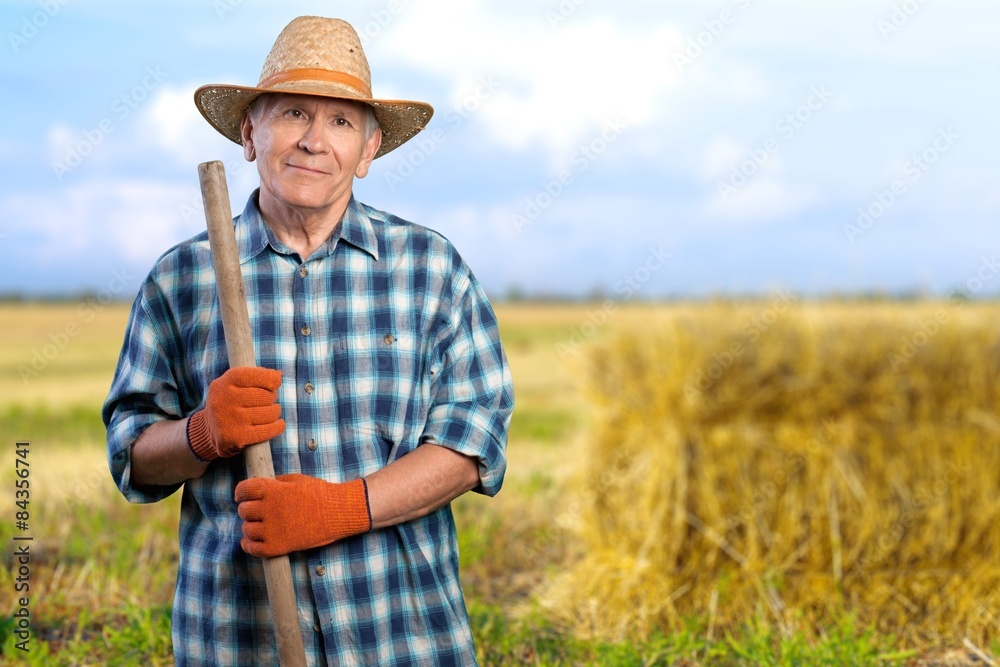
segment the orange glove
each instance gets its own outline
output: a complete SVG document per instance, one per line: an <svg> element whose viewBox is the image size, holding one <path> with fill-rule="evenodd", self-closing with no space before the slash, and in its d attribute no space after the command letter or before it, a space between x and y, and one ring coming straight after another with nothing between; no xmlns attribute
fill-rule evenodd
<svg viewBox="0 0 1000 667"><path fill-rule="evenodd" d="M272 479L254 478L245 480L236 485L235 500L239 503L238 514L243 520L241 545L244 551L254 556L273 557L296 551L322 546L349 536L370 531L373 525L367 495L367 485L363 478L344 483L333 483L303 474L285 474Z"/></svg>
<svg viewBox="0 0 1000 667"><path fill-rule="evenodd" d="M285 421L280 418L281 407L277 402L277 390L281 383L281 371L257 367L239 367L230 369L210 384L205 407L190 417L187 426L188 443L194 454L202 461L208 461L237 454L245 447L274 438L285 430Z"/></svg>

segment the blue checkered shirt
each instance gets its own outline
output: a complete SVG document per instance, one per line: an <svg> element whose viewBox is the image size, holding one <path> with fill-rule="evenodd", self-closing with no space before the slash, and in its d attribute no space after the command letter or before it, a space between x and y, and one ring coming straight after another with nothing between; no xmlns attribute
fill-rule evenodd
<svg viewBox="0 0 1000 667"><path fill-rule="evenodd" d="M278 398L288 427L271 445L276 474L301 473L340 483L373 473L424 443L436 443L479 460L480 492L492 496L500 490L506 467L506 434L513 405L512 383L492 310L481 287L451 244L437 233L351 200L337 232L304 262L273 235L260 216L256 192L234 221L258 365L284 371ZM477 661L459 578L456 530L449 505L427 516L290 555L301 629L310 665L472 665ZM229 368L206 232L165 252L144 282L133 305L117 370L102 414L108 430L108 463L119 489L131 503L161 501L182 486L143 487L132 484L131 445L144 429L160 420L184 418L203 406L209 383ZM215 460L202 477L184 482L180 523L180 556L173 610L172 637L177 665L277 665L277 653L261 561L242 552L234 488L246 475L242 457Z"/></svg>

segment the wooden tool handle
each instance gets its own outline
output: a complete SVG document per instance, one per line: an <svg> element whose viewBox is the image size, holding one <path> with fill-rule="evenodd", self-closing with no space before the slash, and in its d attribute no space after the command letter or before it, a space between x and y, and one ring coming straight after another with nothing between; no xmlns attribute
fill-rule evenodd
<svg viewBox="0 0 1000 667"><path fill-rule="evenodd" d="M231 367L256 366L255 355L225 174L223 162L212 161L200 164L198 169L228 356ZM305 667L306 661L289 561L287 555L273 558L263 558L266 583L276 637L281 667ZM269 440L248 447L243 450L249 477L274 478L274 472Z"/></svg>

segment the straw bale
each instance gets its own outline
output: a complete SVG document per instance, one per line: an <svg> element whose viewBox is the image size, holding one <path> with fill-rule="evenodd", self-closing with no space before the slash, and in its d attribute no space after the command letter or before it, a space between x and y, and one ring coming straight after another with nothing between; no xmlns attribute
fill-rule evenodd
<svg viewBox="0 0 1000 667"><path fill-rule="evenodd" d="M686 617L705 617L714 596L713 621L720 629L746 623L763 613L780 628L807 627L847 611L884 632L933 643L983 642L1000 632L1000 457L1000 332L996 325L1000 309L957 301L939 304L854 306L800 305L777 311L773 304L716 305L678 310L594 346L587 361L587 381L594 423L574 490L580 509L571 523L580 554L552 581L543 598L553 614L586 635L614 638L679 627Z"/></svg>

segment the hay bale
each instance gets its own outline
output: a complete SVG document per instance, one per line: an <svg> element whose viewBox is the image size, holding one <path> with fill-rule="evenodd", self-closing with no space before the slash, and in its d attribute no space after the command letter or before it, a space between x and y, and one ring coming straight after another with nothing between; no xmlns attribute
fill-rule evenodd
<svg viewBox="0 0 1000 667"><path fill-rule="evenodd" d="M846 611L886 632L932 643L984 640L1000 631L1000 483L1000 337L996 325L1000 308L957 303L865 306L804 305L775 314L768 304L677 309L660 321L610 338L588 356L588 383L595 419L577 488L579 511L568 518L579 543L579 555L543 596L552 613L585 634L613 638L678 627L686 617L712 615L716 627L740 626L764 611L780 628L807 626Z"/></svg>

